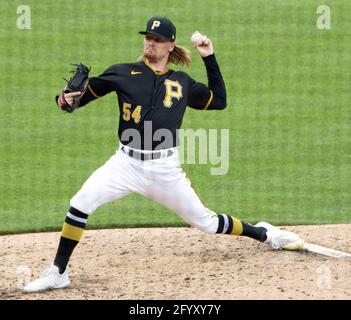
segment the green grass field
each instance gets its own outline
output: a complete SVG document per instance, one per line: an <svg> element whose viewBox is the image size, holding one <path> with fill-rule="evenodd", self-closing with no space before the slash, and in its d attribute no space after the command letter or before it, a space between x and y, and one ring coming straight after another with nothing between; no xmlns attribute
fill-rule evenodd
<svg viewBox="0 0 351 320"><path fill-rule="evenodd" d="M177 26L177 43L191 48L190 34L197 29L212 39L228 92L228 108L221 112L204 112L188 109L183 122L183 128L230 128L230 170L226 176L209 176L211 165L183 165L196 191L207 207L218 212L226 212L252 223L263 219L279 225L298 224L351 223L351 145L350 136L351 4L348 0L328 1L331 11L331 30L319 30L316 26L318 1L246 0L194 1L82 0L26 0L31 9L31 30L18 30L16 9L23 1L2 0L0 6L0 233L52 230L60 229L71 198L93 171L104 163L115 151L118 145L116 136L118 112L115 95L111 94L72 114L62 114L54 104L54 95L65 86L62 77L68 77L71 63L82 62L92 67L92 75L97 75L113 63L134 62L142 50L142 37L136 33L145 28L146 20L155 15L167 15ZM176 226L185 224L177 216L159 205L138 195L132 195L118 202L100 207L89 220L89 228L144 226ZM187 72L196 79L207 83L204 66L193 48L193 64Z"/></svg>

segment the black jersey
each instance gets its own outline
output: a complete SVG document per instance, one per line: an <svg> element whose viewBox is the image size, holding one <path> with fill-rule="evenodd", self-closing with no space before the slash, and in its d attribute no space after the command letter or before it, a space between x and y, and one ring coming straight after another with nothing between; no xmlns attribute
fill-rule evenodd
<svg viewBox="0 0 351 320"><path fill-rule="evenodd" d="M120 112L118 133L120 141L124 144L137 149L150 150L169 148L178 145L177 131L180 127L187 106L192 108L205 110L222 109L226 108L226 92L224 82L214 55L203 58L206 67L208 79L208 86L194 80L184 72L169 70L160 73L154 69L145 61L127 64L117 64L110 67L99 76L89 78L88 89L82 98L79 108L92 101L113 91L117 94Z"/></svg>

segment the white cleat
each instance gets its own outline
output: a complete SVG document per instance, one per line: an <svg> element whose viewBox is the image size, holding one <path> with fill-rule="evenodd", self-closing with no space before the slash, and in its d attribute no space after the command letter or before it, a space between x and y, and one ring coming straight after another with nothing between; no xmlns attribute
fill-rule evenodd
<svg viewBox="0 0 351 320"><path fill-rule="evenodd" d="M268 231L266 232L267 238L264 243L268 244L274 249L278 250L280 249L297 251L298 250L302 250L304 246L304 242L299 236L294 233L288 231L282 230L269 224L265 222L259 222L254 226L264 228Z"/></svg>
<svg viewBox="0 0 351 320"><path fill-rule="evenodd" d="M47 290L54 289L64 288L70 285L70 280L68 274L68 267L63 274L60 274L58 267L53 264L45 270L42 274L40 278L31 282L23 288L23 291L29 293L38 292Z"/></svg>

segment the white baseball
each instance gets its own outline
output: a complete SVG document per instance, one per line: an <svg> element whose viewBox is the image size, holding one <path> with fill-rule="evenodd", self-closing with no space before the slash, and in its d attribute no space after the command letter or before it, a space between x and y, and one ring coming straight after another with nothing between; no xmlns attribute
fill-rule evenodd
<svg viewBox="0 0 351 320"><path fill-rule="evenodd" d="M201 45L203 43L204 39L204 37L197 31L196 31L192 34L191 38L191 42L196 46L197 45Z"/></svg>

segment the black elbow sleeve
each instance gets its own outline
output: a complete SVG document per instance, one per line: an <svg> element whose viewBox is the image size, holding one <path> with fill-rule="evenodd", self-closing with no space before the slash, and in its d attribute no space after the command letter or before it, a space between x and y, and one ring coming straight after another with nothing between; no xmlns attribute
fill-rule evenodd
<svg viewBox="0 0 351 320"><path fill-rule="evenodd" d="M212 110L224 110L227 106L227 104L226 97L218 96L215 95L213 99L209 108L207 109Z"/></svg>
<svg viewBox="0 0 351 320"><path fill-rule="evenodd" d="M222 99L221 97L220 110L224 110L227 106L227 102L226 97L223 97Z"/></svg>

